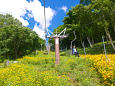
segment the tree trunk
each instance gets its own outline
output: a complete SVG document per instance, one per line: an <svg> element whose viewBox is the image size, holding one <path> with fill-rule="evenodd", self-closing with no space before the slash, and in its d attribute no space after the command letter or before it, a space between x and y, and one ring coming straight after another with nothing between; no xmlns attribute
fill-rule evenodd
<svg viewBox="0 0 115 86"><path fill-rule="evenodd" d="M80 35L80 39L83 49L84 47L84 53L86 57L85 45L84 44L84 40L83 43Z"/></svg>
<svg viewBox="0 0 115 86"><path fill-rule="evenodd" d="M108 45L109 41L107 34L106 33L106 38L107 43Z"/></svg>
<svg viewBox="0 0 115 86"><path fill-rule="evenodd" d="M103 43L105 55L106 57L106 61L110 59L107 57L107 55L105 45L104 41L104 37L102 36Z"/></svg>
<svg viewBox="0 0 115 86"><path fill-rule="evenodd" d="M115 22L113 28L114 26L114 33L115 31Z"/></svg>
<svg viewBox="0 0 115 86"><path fill-rule="evenodd" d="M87 39L91 48L92 48L92 44L89 37L87 37Z"/></svg>
<svg viewBox="0 0 115 86"><path fill-rule="evenodd" d="M92 36L92 44L94 44L94 40Z"/></svg>
<svg viewBox="0 0 115 86"><path fill-rule="evenodd" d="M15 59L17 59L17 49L16 46L17 48L16 43L14 40L14 49L15 55Z"/></svg>
<svg viewBox="0 0 115 86"><path fill-rule="evenodd" d="M80 39L82 45L82 39L80 34ZM83 45L82 46L83 48Z"/></svg>
<svg viewBox="0 0 115 86"><path fill-rule="evenodd" d="M115 47L112 41L112 39L109 32L107 28L105 30L106 34L109 39L112 46L115 52Z"/></svg>
<svg viewBox="0 0 115 86"><path fill-rule="evenodd" d="M84 42L83 40L82 45L84 49L84 54L86 55L85 47Z"/></svg>

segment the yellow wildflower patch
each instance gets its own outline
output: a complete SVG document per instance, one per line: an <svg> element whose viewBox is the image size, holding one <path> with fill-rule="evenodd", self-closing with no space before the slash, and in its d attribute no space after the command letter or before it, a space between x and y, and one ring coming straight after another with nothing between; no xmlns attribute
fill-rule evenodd
<svg viewBox="0 0 115 86"><path fill-rule="evenodd" d="M36 64L34 65L39 64L43 64L54 63L55 62L55 58L51 57L30 57L26 56L20 59L17 60L23 62L21 63L25 63Z"/></svg>
<svg viewBox="0 0 115 86"><path fill-rule="evenodd" d="M38 61L41 61L40 65L41 64L47 63L54 62L53 58L41 58L29 57L25 57L21 59L18 60L22 62L21 64L20 62L18 63L12 64L7 67L3 68L0 68L0 86L71 86L68 84L71 84L67 81L69 81L69 78L66 76L60 75L59 76L57 72L53 70L45 71L38 71L35 67L34 69L34 65L22 64L23 63L26 61L28 62L26 63L32 63L37 62L36 64L40 62Z"/></svg>
<svg viewBox="0 0 115 86"><path fill-rule="evenodd" d="M109 86L112 82L113 84L113 73L115 70L115 54L108 54L106 57L104 54L100 54L98 55L81 55L81 57L90 59L91 60L94 62L94 66L97 70L98 68L98 71L102 76L104 80L104 84L109 84Z"/></svg>

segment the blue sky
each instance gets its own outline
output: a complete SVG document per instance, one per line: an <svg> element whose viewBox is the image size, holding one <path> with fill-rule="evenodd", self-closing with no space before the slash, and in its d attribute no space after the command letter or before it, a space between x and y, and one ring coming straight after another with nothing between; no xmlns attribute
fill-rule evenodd
<svg viewBox="0 0 115 86"><path fill-rule="evenodd" d="M0 0L0 14L4 14L8 13L12 15L16 18L20 20L24 26L28 27L32 29L36 32L37 32L40 37L43 38L44 38L44 17L43 13L44 13L43 7L44 3L43 5L43 0ZM66 11L67 13L70 8L71 10L71 7L76 6L78 3L79 5L80 0L45 0L46 6L46 20L47 28L52 31L60 25L61 25L64 23L61 21L65 18L63 17L66 16Z"/></svg>
<svg viewBox="0 0 115 86"><path fill-rule="evenodd" d="M56 14L52 20L51 23L52 24L49 28L50 30L54 30L53 29L58 27L58 26L63 24L62 19L63 21L64 16L66 16L66 13L70 8L71 9L72 6L74 6L79 3L79 0L47 0L46 5L47 6L49 6L56 11ZM67 11L65 12L66 11L60 9L64 6L65 6L67 7ZM52 3L52 1L53 1L53 2ZM46 15L47 15L47 14L46 13Z"/></svg>

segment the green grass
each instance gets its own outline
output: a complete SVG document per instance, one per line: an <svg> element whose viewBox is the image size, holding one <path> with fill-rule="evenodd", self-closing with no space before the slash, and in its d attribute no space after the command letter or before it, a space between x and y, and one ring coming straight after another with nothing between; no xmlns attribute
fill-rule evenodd
<svg viewBox="0 0 115 86"><path fill-rule="evenodd" d="M80 58L72 56L70 57L61 57L61 61L59 65L57 66L56 66L55 70L57 70L59 74L63 74L63 73L70 77L72 81L70 82L75 86L95 86L100 85L102 86L101 82L100 84L100 79L97 77L99 77L96 71L97 70L92 70L93 66L93 65L92 61L91 61L87 59Z"/></svg>
<svg viewBox="0 0 115 86"><path fill-rule="evenodd" d="M88 47L90 48L86 48L86 52L89 54L100 54L104 53L104 47L102 42L100 42L95 44L94 43L93 48ZM105 44L105 46L107 54L111 54L115 53L114 49L112 47L110 42L104 42ZM113 42L115 46L115 41L113 41Z"/></svg>
<svg viewBox="0 0 115 86"><path fill-rule="evenodd" d="M34 59L33 61L31 60L24 60L24 59L18 64L23 64L28 66L29 67L33 67L37 74L38 73L46 71L54 71L56 75L55 76L55 77L59 77L64 75L69 78L68 82L71 84L67 85L63 85L59 84L62 86L105 86L101 83L101 79L100 76L96 70L95 70L93 66L93 62L87 59L75 57L74 54L72 57L71 54L71 50L66 50L68 51L62 52L60 54L60 64L57 65L56 66L54 61L52 61L52 57L55 61L55 52L51 52L47 55L46 55L47 53L43 51L38 51L38 53L36 56L35 53L28 55L26 56L29 56L33 58L33 59L42 58L50 58L50 60L45 59L41 60L38 62L37 63ZM86 53L89 54L100 54L104 53L103 49L103 45L101 41L100 43L97 43L93 45L93 48L88 47L87 49L86 47ZM110 42L105 42L106 46L107 54L115 53L110 44ZM84 54L84 53L83 49L78 48L79 55L80 54ZM4 66L4 63L0 63L0 69L4 68L8 68ZM61 78L63 82L64 79L65 78ZM47 85L49 86L53 86L54 85ZM49 84L53 83L51 82L49 82ZM37 76L36 76L37 79L39 77ZM115 44L115 40L113 43ZM40 77L42 76L40 75L38 76ZM52 73L51 76L53 77ZM12 60L11 63L13 62ZM49 75L50 77L50 74ZM42 77L43 79L43 76Z"/></svg>
<svg viewBox="0 0 115 86"><path fill-rule="evenodd" d="M100 43L95 43L91 49L91 47L87 47L85 48L86 54L104 54L104 47L102 42L98 42ZM115 52L113 48L112 47L110 42L104 42L105 44L105 46L107 54L115 54ZM68 50L62 54L60 55L64 56L62 55L70 56L71 50ZM84 54L84 49L82 48L77 48L77 49L79 53L80 54ZM113 41L114 46L115 45L115 41Z"/></svg>
<svg viewBox="0 0 115 86"><path fill-rule="evenodd" d="M55 63L50 63L46 64L46 63L39 65L34 65L34 67L36 70L41 71L48 71L50 70L55 71L58 73L58 77L59 76L65 75L70 78L69 83L70 81L71 85L76 86L95 86L99 85L103 86L102 85L100 82L99 76L98 75L96 71L97 70L92 70L93 66L93 65L92 61L91 61L87 59L80 58L73 56L65 56L63 54L65 53L61 52L63 53L59 53L62 54L63 56L60 56L60 63L59 65L55 65ZM52 52L48 55L44 55L43 52L38 52L38 55L32 57L42 57L40 58L45 57L54 57L55 59L55 54L56 53ZM33 65L34 64L27 64L29 65Z"/></svg>
<svg viewBox="0 0 115 86"><path fill-rule="evenodd" d="M38 73L46 71L52 71L56 72L53 74L56 74L55 77L59 77L65 75L63 76L69 77L68 83L71 83L68 85L64 85L60 84L60 86L102 86L104 85L100 83L100 79L96 71L97 70L94 70L93 66L93 62L87 59L86 59L79 57L80 58L73 56L68 56L70 55L66 56L64 55L65 53L63 52L59 53L63 56L60 56L60 64L56 65L55 66L55 62L46 62L42 60L40 61L42 61L41 64L34 64L34 60L33 59L33 63L31 60L26 61L28 60L23 59L22 62L18 63L20 64L24 64L28 66L29 67L33 67L34 69L34 71L38 72ZM34 59L41 58L45 58L52 57L55 59L55 54L56 53L52 52L48 55L44 55L44 52L40 52L40 50L37 55L28 55L30 56ZM43 78L43 76L40 75L38 76ZM63 82L65 78L62 78L62 80ZM53 86L55 85L47 85L49 86ZM49 84L53 83L51 82L49 82ZM51 76L53 77L52 73ZM45 84L44 86L46 86ZM37 76L36 77L37 79ZM67 82L67 79L66 80Z"/></svg>

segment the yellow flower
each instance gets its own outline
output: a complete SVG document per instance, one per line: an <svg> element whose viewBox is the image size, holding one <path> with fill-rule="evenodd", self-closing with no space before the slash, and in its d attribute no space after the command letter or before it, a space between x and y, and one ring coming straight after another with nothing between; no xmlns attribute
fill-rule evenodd
<svg viewBox="0 0 115 86"><path fill-rule="evenodd" d="M110 59L106 59L106 56L104 54L100 54L96 55L88 55L84 56L86 55L81 55L81 57L86 58L87 58L93 61L94 63L95 68L99 70L97 71L101 73L103 78L104 78L105 81L104 84L108 84L109 82L106 80L108 79L112 80L113 78L113 71L115 71L115 54L108 54L107 57Z"/></svg>

